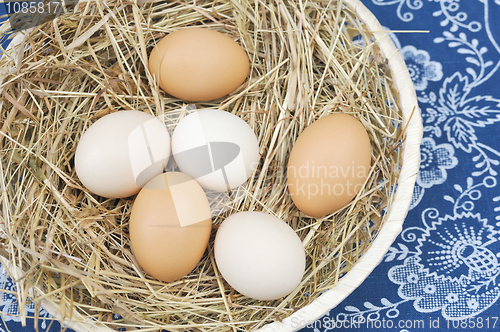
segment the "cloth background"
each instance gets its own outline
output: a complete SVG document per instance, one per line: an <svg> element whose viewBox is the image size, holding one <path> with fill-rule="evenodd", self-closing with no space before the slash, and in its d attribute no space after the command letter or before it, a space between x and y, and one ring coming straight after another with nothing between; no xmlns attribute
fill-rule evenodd
<svg viewBox="0 0 500 332"><path fill-rule="evenodd" d="M360 331L392 330L401 332L454 330L471 331L500 331L500 193L497 181L500 167L500 0L363 0L364 4L375 14L383 26L390 30L392 39L401 52L414 82L424 123L424 137L421 149L421 164L411 206L402 232L379 265L360 287L323 318L315 322L295 322L302 332L347 331L353 329ZM0 266L1 302L0 331L35 331L32 319L23 328L19 319L16 299L11 293L15 287ZM38 324L40 331L57 331L62 327L42 310ZM33 316L35 308L30 304L26 309L29 315ZM396 31L428 30L429 32L398 32ZM0 4L0 12L5 11L4 4Z"/></svg>

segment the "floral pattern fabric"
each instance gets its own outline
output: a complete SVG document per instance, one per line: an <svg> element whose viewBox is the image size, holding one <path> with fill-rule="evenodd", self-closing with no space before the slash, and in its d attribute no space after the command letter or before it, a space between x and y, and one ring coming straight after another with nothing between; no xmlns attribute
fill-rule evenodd
<svg viewBox="0 0 500 332"><path fill-rule="evenodd" d="M401 332L455 329L494 331L500 330L500 193L497 180L500 167L500 7L500 0L361 0L388 30L401 31L429 30L429 32L389 33L404 58L416 90L424 126L424 137L421 148L421 163L410 208L402 233L392 245L381 263L358 289L324 317L316 322L299 322L302 332L346 331L355 328L359 331L392 330ZM24 329L16 314L19 310L15 297L15 288L2 266L0 270L0 282L2 286L0 331L34 331L32 319ZM38 330L43 331L62 328L41 309ZM30 304L25 309L29 317L38 309Z"/></svg>

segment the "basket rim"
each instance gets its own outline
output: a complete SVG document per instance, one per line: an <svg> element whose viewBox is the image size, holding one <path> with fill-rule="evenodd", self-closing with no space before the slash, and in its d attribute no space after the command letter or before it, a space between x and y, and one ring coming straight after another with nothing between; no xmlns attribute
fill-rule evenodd
<svg viewBox="0 0 500 332"><path fill-rule="evenodd" d="M388 207L387 218L372 243L370 249L365 252L345 276L339 279L338 283L315 300L281 321L267 324L257 330L259 332L273 332L296 331L312 323L326 314L338 305L360 285L381 261L391 245L400 233L412 200L413 191L420 163L420 154L419 150L423 135L423 127L415 89L404 60L388 34L371 11L359 0L339 0L339 5L346 4L373 34L375 43L379 46L381 54L388 60L388 67L392 77L394 86L400 97L400 106L403 116L402 126L406 128L406 136L402 143L402 164L398 184L393 203ZM115 331L104 325L89 321L75 311L74 314L79 317L81 321L75 321L65 317L63 325L77 331L89 331L108 332ZM23 52L26 38L33 28L13 34L13 38L6 49L16 59L16 67L21 60L20 56ZM63 317L58 311L56 305L47 300L41 300L41 307L54 317L59 320ZM9 269L13 268L9 261L0 256L0 262ZM21 275L22 271L18 268L14 267L14 273ZM4 81L5 73L0 73L0 84ZM13 52L18 45L17 52ZM326 0L316 0L322 2Z"/></svg>

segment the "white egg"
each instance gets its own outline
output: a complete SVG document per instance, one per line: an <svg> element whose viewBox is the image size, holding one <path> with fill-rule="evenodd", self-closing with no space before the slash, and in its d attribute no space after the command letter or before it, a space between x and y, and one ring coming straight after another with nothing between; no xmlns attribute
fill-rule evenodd
<svg viewBox="0 0 500 332"><path fill-rule="evenodd" d="M278 218L262 212L240 212L230 216L222 223L217 232L214 247L215 260L218 268L225 280L237 291L249 297L260 300L272 300L285 296L291 292L299 285L305 270L305 253L301 241L292 228Z"/></svg>
<svg viewBox="0 0 500 332"><path fill-rule="evenodd" d="M150 180L157 175L163 173L170 155L170 137L164 124L152 115L137 111L118 111L103 117L90 126L81 137L75 153L75 169L79 179L88 190L95 194L110 198L117 198L126 197L136 194Z"/></svg>
<svg viewBox="0 0 500 332"><path fill-rule="evenodd" d="M251 127L243 120L237 116L225 111L212 109L202 109L183 118L176 127L172 136L172 153L180 171L193 177L204 188L223 192L244 184L257 167L260 156L258 141Z"/></svg>

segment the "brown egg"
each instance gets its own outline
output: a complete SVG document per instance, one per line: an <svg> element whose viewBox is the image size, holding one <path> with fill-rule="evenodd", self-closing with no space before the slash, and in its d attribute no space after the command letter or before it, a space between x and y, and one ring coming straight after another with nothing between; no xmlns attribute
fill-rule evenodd
<svg viewBox="0 0 500 332"><path fill-rule="evenodd" d="M207 198L202 188L194 179L187 175L179 172L168 172L159 175L150 180L137 196L133 205L130 219L129 230L132 248L134 254L141 267L150 275L162 281L171 282L188 274L199 262L207 246L211 230L211 213Z"/></svg>
<svg viewBox="0 0 500 332"><path fill-rule="evenodd" d="M207 28L185 28L169 34L160 41L150 53L149 64L149 69L152 75L159 78L159 85L166 92L175 97L188 101L208 101L222 97L232 92L244 82L249 72L249 62L246 52L229 36Z"/></svg>
<svg viewBox="0 0 500 332"><path fill-rule="evenodd" d="M369 137L364 127L359 120L348 114L336 113L324 117L314 122L303 131L294 144L289 158L287 170L288 188L292 199L298 209L309 216L322 217L338 210L350 202L363 186L370 168L371 158L371 149Z"/></svg>

